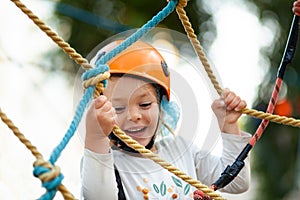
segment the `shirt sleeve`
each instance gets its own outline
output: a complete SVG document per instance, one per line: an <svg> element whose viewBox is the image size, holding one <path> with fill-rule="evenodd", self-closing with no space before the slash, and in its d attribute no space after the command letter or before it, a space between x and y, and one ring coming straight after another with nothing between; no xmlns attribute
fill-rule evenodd
<svg viewBox="0 0 300 200"><path fill-rule="evenodd" d="M228 165L232 165L237 157L244 148L249 141L251 137L249 133L242 132L242 136L232 135L234 134L221 133L222 143L222 155L214 155L208 152L204 157L199 151L196 155L196 168L198 177L201 182L206 185L209 186L215 182L220 177L222 173ZM238 175L234 180L222 189L220 191L231 193L241 193L247 191L249 187L250 181L250 160L249 155L244 161L245 165Z"/></svg>
<svg viewBox="0 0 300 200"><path fill-rule="evenodd" d="M81 171L82 187L81 191L82 195L82 199L87 200L94 200L103 199L118 200L118 192L116 180L114 170L114 161L112 153L105 154L101 154L95 153L85 148L83 157L81 161Z"/></svg>

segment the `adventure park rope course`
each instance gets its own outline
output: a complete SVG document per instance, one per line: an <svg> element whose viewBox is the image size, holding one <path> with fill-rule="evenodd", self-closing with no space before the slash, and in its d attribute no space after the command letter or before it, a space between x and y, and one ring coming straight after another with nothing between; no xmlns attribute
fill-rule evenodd
<svg viewBox="0 0 300 200"><path fill-rule="evenodd" d="M59 167L54 165L73 136L80 122L87 104L91 99L101 95L108 79L110 75L108 71L109 69L106 63L115 56L137 41L144 35L156 26L170 14L175 10L178 15L180 20L193 47L214 87L218 94L221 94L222 90L211 68L184 9L187 5L187 0L168 0L167 5L150 20L113 50L102 56L96 66L93 66L74 49L41 20L19 0L11 0L25 15L62 49L65 53L85 70L82 79L86 91L77 106L75 114L66 132L61 141L53 150L47 162L38 150L25 136L0 108L0 115L1 119L11 130L14 134L26 147L37 160L33 163L34 168L33 172L34 176L40 179L47 192L38 199L45 200L53 199L58 191L62 194L63 198L70 200L75 198L62 183L63 177ZM283 58L278 70L278 74L275 86L266 112L245 108L242 113L262 120L257 130L247 145L232 165L227 167L218 180L210 186L206 186L199 181L193 179L186 174L170 164L166 162L155 154L138 143L124 133L119 127L115 126L113 130L114 134L129 146L137 151L145 157L152 160L175 175L204 193L211 198L217 200L225 199L216 191L225 186L233 180L238 174L244 165L243 161L262 135L264 130L267 126L269 121L277 123L296 127L300 127L300 120L283 116L273 115L273 113L281 86L285 69L287 65L291 62L295 52L299 28L299 17L294 16L292 23L291 28Z"/></svg>

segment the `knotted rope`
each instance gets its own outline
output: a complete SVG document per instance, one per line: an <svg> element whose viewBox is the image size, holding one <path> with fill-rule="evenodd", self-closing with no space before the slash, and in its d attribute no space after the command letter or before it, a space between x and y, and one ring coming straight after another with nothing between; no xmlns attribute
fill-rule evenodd
<svg viewBox="0 0 300 200"><path fill-rule="evenodd" d="M65 199L74 199L72 195L68 193L65 187L61 184L62 176L58 167L53 166L62 151L68 143L70 139L73 135L82 117L82 114L88 102L94 93L94 98L98 96L103 92L104 86L104 81L108 79L110 73L106 72L100 73L88 63L88 61L79 54L67 43L46 25L23 4L18 0L10 0L13 2L44 32L76 62L82 66L85 70L94 70L93 74L83 75L84 85L87 89L85 94L82 98L77 108L75 116L65 136L59 145L54 150L48 162L44 161L41 154L36 149L17 129L1 110L0 115L3 122L7 124L26 147L31 150L32 154L36 156L37 160L34 164L35 169L33 174L46 183L45 185L49 190L57 188L63 195ZM200 44L192 28L184 9L187 4L187 0L180 0L176 6L177 0L171 0L166 8L134 34L124 41L123 47L117 48L105 55L105 59L101 59L101 63L98 65L104 64L110 59L136 41L144 34L152 28L163 19L172 12L175 7L190 40L210 79L218 93L221 94L222 90L211 69ZM146 149L128 136L118 127L114 127L114 133L129 146L140 152L141 154L157 163L185 181L199 189L200 189L214 199L224 199L217 194L217 193L201 183L197 180L193 180L185 174L166 162L150 151ZM251 109L246 108L242 112L254 117L264 119L278 123L299 127L300 125L300 120L296 120L292 118L284 117L267 113L261 112ZM51 191L48 196L44 198L51 198Z"/></svg>
<svg viewBox="0 0 300 200"><path fill-rule="evenodd" d="M0 107L0 117L3 122L9 127L17 138L29 149L32 154L36 159L34 163L35 168L36 167L43 166L43 168L39 168L39 170L46 170L47 173L43 174L36 171L35 176L39 177L43 184L43 188L44 187L51 192L47 193L48 194L40 199L46 199L53 198L56 192L56 190L60 191L64 198L65 199L69 200L73 200L74 199L73 195L69 192L63 184L61 184L61 181L63 177L60 173L60 171L58 167L54 167L49 163L44 161L42 154L39 152L35 146L31 144L31 142L27 139L7 116L2 110Z"/></svg>
<svg viewBox="0 0 300 200"><path fill-rule="evenodd" d="M103 81L109 77L109 73L105 72L101 75L97 68L92 68L84 58L83 58L48 27L36 16L19 1L17 0L12 0L30 19L56 43L74 60L79 64L82 65L85 70L90 70L83 74L84 85L87 89L77 108L75 116L67 132L59 145L54 150L49 160L49 163L42 161L37 162L33 165L35 166L34 175L38 177L43 181L48 180L54 180L46 176L51 174L51 177L58 175L57 171L58 167L52 167L74 133L81 119L84 109L86 106L93 93L95 97L102 93L104 86ZM118 47L104 56L100 60L104 64L105 63L141 37L147 32L154 27L163 19L172 12L175 8L177 1L173 0L168 3L169 4L150 21L146 24L134 34L127 39ZM163 166L167 167L169 171L180 176L191 184L195 184L196 187L200 185L202 189L203 185L199 181L195 180L193 181L178 170L162 160L155 155L149 156L145 156L151 158L155 161L158 162ZM127 138L126 142L130 143L129 146L133 144L139 145L138 143L130 138L122 131L118 127L114 127L114 131L118 137ZM48 190L47 195L44 195L45 198L53 198L56 193ZM53 183L45 184L45 186L49 190L54 188ZM142 146L138 149L141 153L149 151ZM59 180L52 181L59 184L61 180L61 175ZM207 187L208 192L215 192ZM57 188L64 192L61 186ZM94 94L95 86L98 90ZM52 168L48 170L44 167ZM67 194L63 196L67 198ZM151 152L147 152L151 154L154 154ZM101 66L101 62L98 65ZM212 196L218 196L217 194ZM54 173L49 173L50 171Z"/></svg>

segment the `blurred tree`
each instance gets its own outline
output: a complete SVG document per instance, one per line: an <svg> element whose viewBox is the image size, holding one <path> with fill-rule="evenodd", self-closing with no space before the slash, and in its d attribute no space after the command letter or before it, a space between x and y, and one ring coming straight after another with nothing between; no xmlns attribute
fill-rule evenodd
<svg viewBox="0 0 300 200"><path fill-rule="evenodd" d="M257 175L258 185L255 199L273 200L292 199L299 199L292 195L295 191L299 192L299 188L298 181L299 175L296 169L296 165L300 155L297 154L297 150L298 140L300 133L298 128L270 123L263 136L253 150L253 172ZM256 109L265 111L268 102L274 85L277 73L277 69L280 63L285 46L293 16L292 9L293 0L278 0L274 1L264 0L247 0L255 3L258 7L260 11L259 16L262 22L269 20L273 21L279 26L278 39L272 43L274 48L262 49L261 54L269 59L271 66L269 70L259 87L257 94L256 100L253 106ZM296 54L292 63L288 67L285 74L283 87L278 104L275 111L278 114L282 114L288 116L299 117L299 91L300 93L299 85L300 81L299 77L300 67L300 47L299 45ZM259 124L260 120L250 118L247 127L249 131L253 133Z"/></svg>

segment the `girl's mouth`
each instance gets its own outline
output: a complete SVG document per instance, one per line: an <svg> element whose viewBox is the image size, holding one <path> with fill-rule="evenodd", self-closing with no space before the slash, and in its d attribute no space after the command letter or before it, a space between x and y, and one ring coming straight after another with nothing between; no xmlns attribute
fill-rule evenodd
<svg viewBox="0 0 300 200"><path fill-rule="evenodd" d="M144 132L146 129L146 127L141 127L143 128L134 128L126 129L125 132L126 134L131 135L135 135L144 133Z"/></svg>

